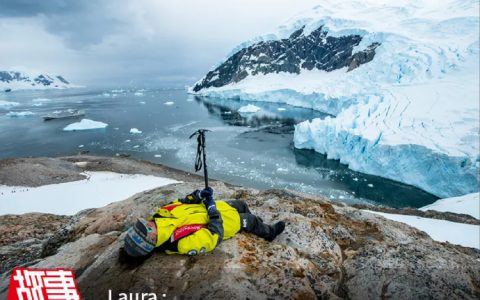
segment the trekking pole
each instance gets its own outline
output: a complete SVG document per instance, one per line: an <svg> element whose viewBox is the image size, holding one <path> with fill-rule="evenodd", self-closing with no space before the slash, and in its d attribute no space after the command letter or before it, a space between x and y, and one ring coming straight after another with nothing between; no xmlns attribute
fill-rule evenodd
<svg viewBox="0 0 480 300"><path fill-rule="evenodd" d="M197 136L197 151L195 165L195 172L201 170L203 165L204 172L205 188L208 188L208 174L206 161L205 142L205 132L209 131L210 130L203 129L199 129L191 135L190 134L190 139L195 136ZM203 158L203 163L202 161Z"/></svg>

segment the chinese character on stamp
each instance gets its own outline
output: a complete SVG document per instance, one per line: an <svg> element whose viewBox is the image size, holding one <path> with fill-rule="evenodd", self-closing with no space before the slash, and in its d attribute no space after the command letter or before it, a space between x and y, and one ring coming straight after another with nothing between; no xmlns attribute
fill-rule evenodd
<svg viewBox="0 0 480 300"><path fill-rule="evenodd" d="M71 270L63 269L40 269L14 268L11 278L8 296L8 300L81 300L73 272Z"/></svg>

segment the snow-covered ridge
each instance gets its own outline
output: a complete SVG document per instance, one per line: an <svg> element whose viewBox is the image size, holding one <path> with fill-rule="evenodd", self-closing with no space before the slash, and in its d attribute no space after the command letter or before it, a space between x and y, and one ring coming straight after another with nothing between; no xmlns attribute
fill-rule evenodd
<svg viewBox="0 0 480 300"><path fill-rule="evenodd" d="M60 75L38 74L29 74L25 72L13 71L0 71L0 91L9 89L13 90L26 89L36 89L63 88L76 87Z"/></svg>
<svg viewBox="0 0 480 300"><path fill-rule="evenodd" d="M216 87L203 85L196 94L212 97L241 98L246 100L280 102L324 111L337 117L301 123L295 129L295 144L296 148L310 148L346 163L352 169L393 179L417 186L440 197L456 196L478 191L480 162L479 129L479 1L426 1L400 0L395 2L379 1L327 1L281 26L277 32L248 41L235 49L235 53L263 42L289 38L300 28L306 37L320 27L327 32L327 37L337 38L358 36L362 39L352 51L352 55L365 50L371 45L378 44L373 59L352 69L346 67L331 70L303 68L304 61L299 62L300 71L296 73L282 71L266 73L248 69L248 75L240 80ZM256 53L257 59L270 53ZM208 79L208 73L197 85Z"/></svg>

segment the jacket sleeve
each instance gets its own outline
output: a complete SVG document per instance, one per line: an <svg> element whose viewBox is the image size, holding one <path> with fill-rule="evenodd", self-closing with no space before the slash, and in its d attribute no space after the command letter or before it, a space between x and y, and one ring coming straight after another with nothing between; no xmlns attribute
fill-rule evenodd
<svg viewBox="0 0 480 300"><path fill-rule="evenodd" d="M208 213L209 217L209 222L207 228L203 228L190 235L183 238L179 240L178 245L178 253L191 255L204 254L205 252L209 252L213 250L222 242L223 238L223 222L220 214L218 210L214 207L209 209Z"/></svg>
<svg viewBox="0 0 480 300"><path fill-rule="evenodd" d="M223 240L224 233L223 222L221 215L216 206L209 209L208 210L209 222L207 228L214 234L218 235L218 240L217 245L221 243Z"/></svg>

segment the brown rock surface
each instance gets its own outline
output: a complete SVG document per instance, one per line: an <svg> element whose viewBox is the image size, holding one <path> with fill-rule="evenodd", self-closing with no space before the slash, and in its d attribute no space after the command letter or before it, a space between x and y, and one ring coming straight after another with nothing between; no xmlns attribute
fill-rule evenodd
<svg viewBox="0 0 480 300"><path fill-rule="evenodd" d="M27 245L43 249L38 256L31 256L27 263L32 267L67 267L75 270L80 290L84 299L105 299L110 289L113 294L132 292L155 292L161 300L163 293L167 299L176 297L203 299L272 299L276 298L299 299L331 298L372 299L376 298L429 299L478 299L480 295L480 251L444 243L435 242L425 233L402 223L394 222L355 208L332 203L325 199L279 190L260 191L231 186L218 181L212 183L218 199L244 199L255 213L268 223L284 219L287 224L285 231L271 243L247 233L239 233L233 238L224 242L214 251L203 256L189 257L156 252L142 260L127 260L120 250L125 232L138 217L146 217L154 208L186 194L199 187L199 181L189 182L174 184L135 195L123 201L116 202L102 208L86 210L72 217L52 219L52 223L62 225L45 228L45 232L32 234L38 241ZM0 276L0 299L6 295L10 270ZM30 235L22 233L16 243L29 241ZM8 249L12 244L7 243L0 247L8 256ZM11 229L6 225L2 225L3 232ZM49 216L40 215L36 218L47 218L47 224ZM12 237L6 238L1 240L10 241Z"/></svg>

